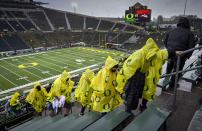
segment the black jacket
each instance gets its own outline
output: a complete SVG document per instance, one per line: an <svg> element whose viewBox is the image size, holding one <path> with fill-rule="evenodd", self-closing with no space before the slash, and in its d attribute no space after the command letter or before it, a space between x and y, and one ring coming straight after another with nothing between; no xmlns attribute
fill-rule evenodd
<svg viewBox="0 0 202 131"><path fill-rule="evenodd" d="M186 28L178 27L170 32L169 33L166 37L165 44L166 48L171 48L175 50L176 51L182 51L187 50L194 47L195 46L194 37L193 33L188 29Z"/></svg>
<svg viewBox="0 0 202 131"><path fill-rule="evenodd" d="M178 28L174 29L171 31L169 33L166 37L165 42L165 47L169 50L167 51L171 50L178 51L183 51L193 48L195 45L194 36L192 32L187 28L180 27L176 27ZM189 53L188 56L189 57L192 53Z"/></svg>

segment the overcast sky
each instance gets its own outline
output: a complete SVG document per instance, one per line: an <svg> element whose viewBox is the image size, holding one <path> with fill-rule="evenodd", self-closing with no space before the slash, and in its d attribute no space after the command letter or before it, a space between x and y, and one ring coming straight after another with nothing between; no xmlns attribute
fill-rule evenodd
<svg viewBox="0 0 202 131"><path fill-rule="evenodd" d="M152 18L159 16L157 15L162 15L167 18L176 15L183 14L184 10L185 2L186 0L34 0L37 1L45 2L49 3L49 5L45 5L48 7L58 9L60 10L74 12L72 5L76 7L76 13L79 13L93 16L102 17L121 17L125 14L125 10L127 10L129 6L133 5L137 2L139 2L144 5L148 5L148 8L152 9ZM187 4L186 14L188 14L197 15L198 17L202 18L202 0L187 0Z"/></svg>

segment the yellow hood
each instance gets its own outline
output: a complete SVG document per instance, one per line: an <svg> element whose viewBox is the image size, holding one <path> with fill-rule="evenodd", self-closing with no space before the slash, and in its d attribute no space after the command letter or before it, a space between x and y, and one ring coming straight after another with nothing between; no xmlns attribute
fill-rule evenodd
<svg viewBox="0 0 202 131"><path fill-rule="evenodd" d="M109 55L107 59L106 58L105 67L108 71L109 70L116 65L118 65L118 62L114 59L112 59Z"/></svg>
<svg viewBox="0 0 202 131"><path fill-rule="evenodd" d="M94 72L92 70L88 69L85 71L85 75L87 79L92 80L94 77Z"/></svg>
<svg viewBox="0 0 202 131"><path fill-rule="evenodd" d="M13 97L16 99L19 99L20 93L16 92Z"/></svg>
<svg viewBox="0 0 202 131"><path fill-rule="evenodd" d="M36 87L38 86L42 87L40 83L36 82L34 86L34 90L38 90L37 89Z"/></svg>
<svg viewBox="0 0 202 131"><path fill-rule="evenodd" d="M158 46L156 45L155 41L151 38L149 38L146 42L146 43L142 48L142 49L147 51L147 54L145 58L147 59L145 60L148 60L155 55L156 55L156 53L160 50Z"/></svg>
<svg viewBox="0 0 202 131"><path fill-rule="evenodd" d="M65 70L64 70L61 76L61 79L62 83L66 83L66 80L69 78L71 78L70 74Z"/></svg>

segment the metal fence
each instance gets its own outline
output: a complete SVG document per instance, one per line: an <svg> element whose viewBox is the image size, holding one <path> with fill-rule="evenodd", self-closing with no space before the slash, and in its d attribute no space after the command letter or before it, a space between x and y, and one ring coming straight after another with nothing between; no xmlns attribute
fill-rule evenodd
<svg viewBox="0 0 202 131"><path fill-rule="evenodd" d="M202 65L194 67L193 68L180 71L179 72L180 60L182 56L191 52L195 50L200 49L202 48L202 45L199 46L194 48L184 51L178 55L177 56L177 63L176 67L177 65L176 70L177 71L169 74L162 75L160 78L165 78L163 77L171 76L175 75L175 80L174 89L174 93L173 106L177 105L176 104L177 89L178 75L181 73L183 73L194 70L201 68L202 68Z"/></svg>

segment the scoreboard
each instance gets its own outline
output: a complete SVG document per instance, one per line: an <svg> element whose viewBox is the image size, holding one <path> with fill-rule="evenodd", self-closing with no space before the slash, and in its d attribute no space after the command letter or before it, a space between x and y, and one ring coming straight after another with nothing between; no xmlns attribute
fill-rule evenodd
<svg viewBox="0 0 202 131"><path fill-rule="evenodd" d="M135 23L133 24L138 23L142 23L149 22L151 19L151 9L147 9L147 6L144 6L139 3L135 4L134 6L130 7L129 6L129 10L126 10L125 13L125 22L130 23Z"/></svg>

